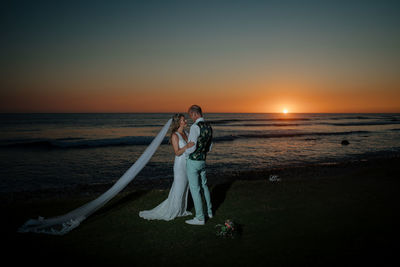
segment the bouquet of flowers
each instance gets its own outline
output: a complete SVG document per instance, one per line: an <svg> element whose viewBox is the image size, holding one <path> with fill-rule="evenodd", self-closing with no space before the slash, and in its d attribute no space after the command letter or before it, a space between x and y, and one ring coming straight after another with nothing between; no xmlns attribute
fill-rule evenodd
<svg viewBox="0 0 400 267"><path fill-rule="evenodd" d="M216 226L217 230L216 234L217 236L228 237L234 238L238 231L237 226L234 222L229 219L227 219L224 224L217 224Z"/></svg>

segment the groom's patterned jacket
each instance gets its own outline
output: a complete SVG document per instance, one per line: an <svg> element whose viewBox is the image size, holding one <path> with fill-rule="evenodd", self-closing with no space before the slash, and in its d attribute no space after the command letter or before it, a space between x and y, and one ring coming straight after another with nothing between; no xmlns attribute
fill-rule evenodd
<svg viewBox="0 0 400 267"><path fill-rule="evenodd" d="M198 138L195 151L189 155L189 159L194 160L201 161L205 161L206 159L207 153L208 151L209 153L211 144L213 131L211 125L207 122L201 121L197 123L197 124L200 129L200 134Z"/></svg>

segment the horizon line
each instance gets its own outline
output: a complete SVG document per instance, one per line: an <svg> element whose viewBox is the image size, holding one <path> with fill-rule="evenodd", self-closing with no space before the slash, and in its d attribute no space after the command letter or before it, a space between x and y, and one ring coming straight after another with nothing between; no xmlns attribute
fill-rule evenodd
<svg viewBox="0 0 400 267"><path fill-rule="evenodd" d="M282 112L203 112L203 114L282 114L286 115L295 114L400 114L400 111L396 112L289 112L285 114ZM171 114L182 113L181 111L179 112L0 112L1 115L8 114ZM185 113L187 112L182 112Z"/></svg>

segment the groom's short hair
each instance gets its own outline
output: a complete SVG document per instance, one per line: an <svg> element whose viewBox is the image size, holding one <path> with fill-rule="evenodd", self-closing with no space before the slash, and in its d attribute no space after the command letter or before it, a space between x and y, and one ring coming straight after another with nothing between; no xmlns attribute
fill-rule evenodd
<svg viewBox="0 0 400 267"><path fill-rule="evenodd" d="M189 109L189 113L192 112L200 114L202 116L203 116L201 107L197 105L192 105Z"/></svg>

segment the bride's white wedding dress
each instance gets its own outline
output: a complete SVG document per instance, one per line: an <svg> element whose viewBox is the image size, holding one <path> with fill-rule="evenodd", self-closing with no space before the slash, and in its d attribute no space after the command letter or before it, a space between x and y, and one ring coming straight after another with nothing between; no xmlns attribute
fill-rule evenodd
<svg viewBox="0 0 400 267"><path fill-rule="evenodd" d="M184 152L181 156L175 156L174 165L173 172L174 170L174 180L172 185L167 199L157 206L151 210L147 210L139 212L139 216L145 219L152 220L164 220L168 221L181 216L187 216L193 214L186 210L187 206L188 190L189 190L186 169L186 158ZM187 144L184 138L177 132L176 133L179 139L179 148L181 148Z"/></svg>

